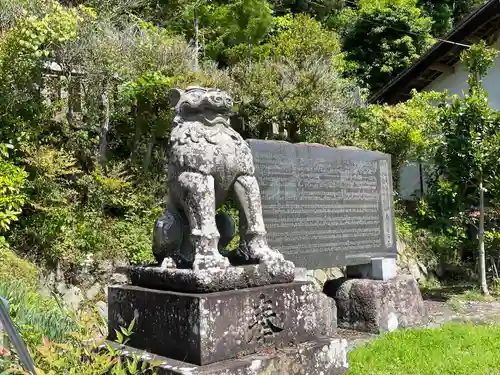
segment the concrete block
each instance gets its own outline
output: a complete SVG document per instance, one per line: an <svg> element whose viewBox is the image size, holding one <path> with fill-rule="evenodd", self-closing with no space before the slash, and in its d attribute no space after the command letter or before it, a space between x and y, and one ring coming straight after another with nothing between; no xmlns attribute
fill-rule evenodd
<svg viewBox="0 0 500 375"><path fill-rule="evenodd" d="M378 280L387 281L397 276L397 266L395 258L373 258L371 261L371 279Z"/></svg>

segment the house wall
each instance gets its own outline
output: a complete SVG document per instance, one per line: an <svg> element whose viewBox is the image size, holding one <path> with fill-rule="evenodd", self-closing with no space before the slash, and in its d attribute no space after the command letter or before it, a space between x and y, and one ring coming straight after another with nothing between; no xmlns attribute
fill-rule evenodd
<svg viewBox="0 0 500 375"><path fill-rule="evenodd" d="M426 87L423 91L443 91L446 89L451 94L457 94L461 96L463 91L468 89L467 82L467 76L468 74L463 64L459 62L454 67L454 73L442 73L439 77ZM497 110L500 110L500 54L496 59L495 64L491 69L488 74L483 80L483 85L489 96L489 103L491 107ZM493 46L498 50L500 50L500 39L499 38Z"/></svg>
<svg viewBox="0 0 500 375"><path fill-rule="evenodd" d="M456 94L463 97L463 91L468 90L467 81L468 74L464 65L459 62L454 67L454 73L443 73L423 90L427 92L434 91L441 92L447 89L450 94ZM400 178L400 193L402 198L406 200L413 200L421 194L420 177L420 169L416 164L402 167ZM495 64L490 70L488 74L483 80L484 87L488 93L488 98L490 106L496 110L500 110L500 53L496 59ZM500 38L494 43L494 47L500 51ZM425 177L424 175L424 191L426 190Z"/></svg>
<svg viewBox="0 0 500 375"><path fill-rule="evenodd" d="M400 180L399 193L402 199L407 200L413 200L422 196L421 186L423 182L425 192L427 185L424 178L421 182L420 167L418 163L409 163L411 164L402 167L400 171Z"/></svg>

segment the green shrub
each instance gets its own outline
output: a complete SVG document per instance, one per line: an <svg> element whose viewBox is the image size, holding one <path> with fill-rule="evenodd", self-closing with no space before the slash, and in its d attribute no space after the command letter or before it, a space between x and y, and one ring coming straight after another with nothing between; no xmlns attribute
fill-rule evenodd
<svg viewBox="0 0 500 375"><path fill-rule="evenodd" d="M27 287L32 288L36 287L38 280L38 272L35 266L28 261L19 257L11 250L6 242L0 239L0 259L2 260L0 263L0 284L12 280L18 280Z"/></svg>
<svg viewBox="0 0 500 375"><path fill-rule="evenodd" d="M9 303L9 309L11 317L13 321L20 331L27 345L32 346L40 344L43 336L60 342L68 340L68 334L76 327L68 309L64 306L62 302L53 297L43 297L34 290L30 288L21 281L17 280L0 282L0 296L4 297Z"/></svg>
<svg viewBox="0 0 500 375"><path fill-rule="evenodd" d="M155 369L160 363L140 363L139 357L135 354L128 358L122 358L119 349L121 345L126 345L132 333L133 323L127 328L121 328L118 334L117 347L107 343L102 339L95 339L95 328L101 327L103 321L91 311L84 311L79 318L75 320L75 326L71 333L72 340L62 344L43 337L42 343L35 345L28 345L35 364L37 375L58 375L62 374L85 375L139 375L143 374L156 375ZM16 357L15 353L0 356L0 367L7 370L9 374L29 375L22 370L19 362Z"/></svg>

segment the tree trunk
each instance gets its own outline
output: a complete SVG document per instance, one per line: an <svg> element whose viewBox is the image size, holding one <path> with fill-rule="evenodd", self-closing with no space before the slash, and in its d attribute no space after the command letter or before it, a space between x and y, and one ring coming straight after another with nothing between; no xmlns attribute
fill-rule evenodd
<svg viewBox="0 0 500 375"><path fill-rule="evenodd" d="M74 129L74 115L72 97L72 77L71 72L70 70L66 76L67 84L67 99L66 97L67 109L66 118L70 127Z"/></svg>
<svg viewBox="0 0 500 375"><path fill-rule="evenodd" d="M480 196L480 206L479 229L479 264L481 291L484 296L489 296L489 293L487 285L486 272L485 252L484 241L484 200L483 177L482 173L481 171L479 184Z"/></svg>
<svg viewBox="0 0 500 375"><path fill-rule="evenodd" d="M106 157L108 143L107 142L107 137L109 129L110 115L109 90L109 86L107 82L105 82L101 99L103 107L103 121L100 132L99 153L99 161L100 165L104 168L107 160Z"/></svg>
<svg viewBox="0 0 500 375"><path fill-rule="evenodd" d="M199 71L199 29L198 14L198 10L197 6L195 6L194 11L194 23L195 43L195 71Z"/></svg>
<svg viewBox="0 0 500 375"><path fill-rule="evenodd" d="M155 137L154 134L152 134L148 142L146 155L144 159L143 165L144 171L149 170L151 162L152 156L152 152L155 141Z"/></svg>

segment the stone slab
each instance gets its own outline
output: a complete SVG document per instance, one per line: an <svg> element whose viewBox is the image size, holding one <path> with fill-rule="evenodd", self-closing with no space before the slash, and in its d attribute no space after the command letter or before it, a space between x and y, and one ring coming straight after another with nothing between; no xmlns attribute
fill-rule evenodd
<svg viewBox="0 0 500 375"><path fill-rule="evenodd" d="M324 292L335 299L337 306L338 327L373 333L379 333L392 331L398 328L409 328L422 326L427 323L427 313L418 284L411 276L399 276L388 281L361 279L344 279L330 280L325 284Z"/></svg>
<svg viewBox="0 0 500 375"><path fill-rule="evenodd" d="M393 193L390 155L353 148L332 148L318 145L298 144L276 141L248 140L253 155L257 178L260 188L264 220L269 244L297 266L309 269L317 269L367 263L376 257L395 258L397 253L393 206Z"/></svg>
<svg viewBox="0 0 500 375"><path fill-rule="evenodd" d="M396 277L397 275L397 266L395 258L375 258L371 260L372 276L373 279L386 281Z"/></svg>
<svg viewBox="0 0 500 375"><path fill-rule="evenodd" d="M395 258L373 258L370 263L366 264L347 266L346 269L346 276L349 278L362 278L387 281L397 276L397 266Z"/></svg>
<svg viewBox="0 0 500 375"><path fill-rule="evenodd" d="M135 333L131 338L130 345L142 350L199 365L207 364L232 358L237 353L243 355L252 354L268 346L280 347L312 340L319 336L332 336L336 328L336 314L335 301L320 292L315 292L312 285L306 282L293 282L293 283L222 292L201 294L185 293L147 289L135 286L110 287L108 294L108 323L111 340L115 330L127 325L135 318Z"/></svg>
<svg viewBox="0 0 500 375"><path fill-rule="evenodd" d="M347 341L339 338L321 338L315 341L299 344L295 346L280 349L268 348L258 353L242 357L237 356L229 360L202 366L197 366L184 362L148 353L129 347L119 347L114 343L115 348L121 350L123 357L131 358L134 354L143 361L156 364L157 368L157 375L321 375L339 375L348 372L347 351Z"/></svg>
<svg viewBox="0 0 500 375"><path fill-rule="evenodd" d="M294 267L291 262L286 261L281 264L275 263L270 267L264 264L241 266L233 266L225 268L212 268L199 270L168 268L164 268L156 266L137 266L129 268L129 274L130 280L133 285L162 290L168 290L191 293L206 293L263 286L273 284L282 284L294 281L295 275Z"/></svg>

